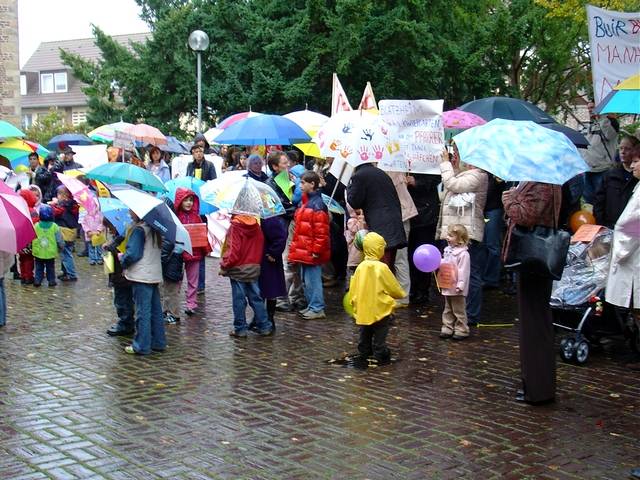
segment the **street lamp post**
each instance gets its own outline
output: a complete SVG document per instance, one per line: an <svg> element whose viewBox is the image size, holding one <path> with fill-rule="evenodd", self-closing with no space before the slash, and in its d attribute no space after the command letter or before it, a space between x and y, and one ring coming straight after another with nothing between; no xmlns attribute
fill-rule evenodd
<svg viewBox="0 0 640 480"><path fill-rule="evenodd" d="M188 43L191 49L197 53L197 88L198 110L198 132L202 132L202 116L201 93L201 53L207 49L209 45L209 38L207 34L200 30L195 30L189 35Z"/></svg>

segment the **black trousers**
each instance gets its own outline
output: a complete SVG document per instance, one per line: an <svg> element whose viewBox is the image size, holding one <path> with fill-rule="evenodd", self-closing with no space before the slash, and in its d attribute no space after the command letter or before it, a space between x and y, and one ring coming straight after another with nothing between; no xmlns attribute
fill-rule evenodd
<svg viewBox="0 0 640 480"><path fill-rule="evenodd" d="M413 255L415 251L420 245L427 244L435 244L436 225L430 225L428 226L421 226L417 227L411 226L408 242L408 251L410 270L411 290L410 294L412 298L424 297L428 298L433 274L422 272L415 267L413 263Z"/></svg>
<svg viewBox="0 0 640 480"><path fill-rule="evenodd" d="M556 383L556 364L552 315L549 303L552 286L552 280L538 276L534 276L520 272L518 283L518 301L520 325L520 349L521 373L524 393L526 401L537 402L551 400L555 397Z"/></svg>
<svg viewBox="0 0 640 480"><path fill-rule="evenodd" d="M386 340L389 330L390 319L388 316L371 325L364 325L360 327L360 334L358 348L359 353L363 357L368 357L372 356L379 361L389 361L391 353L386 344Z"/></svg>

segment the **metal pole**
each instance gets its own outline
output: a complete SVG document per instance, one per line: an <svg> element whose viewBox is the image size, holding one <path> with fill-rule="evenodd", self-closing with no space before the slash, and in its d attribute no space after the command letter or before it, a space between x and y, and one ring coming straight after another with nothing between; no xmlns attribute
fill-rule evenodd
<svg viewBox="0 0 640 480"><path fill-rule="evenodd" d="M198 112L198 133L202 132L202 118L201 95L201 54L198 50L197 55L197 90Z"/></svg>

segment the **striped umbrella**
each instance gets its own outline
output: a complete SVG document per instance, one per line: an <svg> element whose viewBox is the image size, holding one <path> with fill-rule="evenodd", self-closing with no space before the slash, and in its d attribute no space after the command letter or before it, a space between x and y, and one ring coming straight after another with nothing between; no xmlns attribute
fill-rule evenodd
<svg viewBox="0 0 640 480"><path fill-rule="evenodd" d="M30 213L26 201L2 181L0 181L0 250L11 253L17 253L30 243L36 236Z"/></svg>
<svg viewBox="0 0 640 480"><path fill-rule="evenodd" d="M87 135L93 140L100 143L110 144L113 143L116 131L123 131L127 128L133 126L133 124L121 121L114 123L103 125L89 132Z"/></svg>
<svg viewBox="0 0 640 480"><path fill-rule="evenodd" d="M168 142L164 134L156 128L143 123L139 123L125 128L124 132L134 137L136 141L154 145L166 145Z"/></svg>
<svg viewBox="0 0 640 480"><path fill-rule="evenodd" d="M49 151L41 145L37 143L16 138L10 138L1 143L0 144L0 155L8 159L14 169L20 165L29 166L28 158L31 153L37 153L41 164L49 152Z"/></svg>

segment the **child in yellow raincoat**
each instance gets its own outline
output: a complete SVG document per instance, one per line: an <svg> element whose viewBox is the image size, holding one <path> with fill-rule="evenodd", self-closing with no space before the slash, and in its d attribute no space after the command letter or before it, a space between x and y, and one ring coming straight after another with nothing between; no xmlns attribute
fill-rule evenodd
<svg viewBox="0 0 640 480"><path fill-rule="evenodd" d="M390 363L391 352L386 344L386 339L389 329L390 317L394 309L396 299L404 298L406 294L387 265L380 260L384 254L386 243L383 237L372 231L365 236L363 243L364 260L360 263L351 279L349 292L353 309L356 324L360 326L360 332L358 348L359 356L355 363L366 367L368 358L372 356L381 365Z"/></svg>

